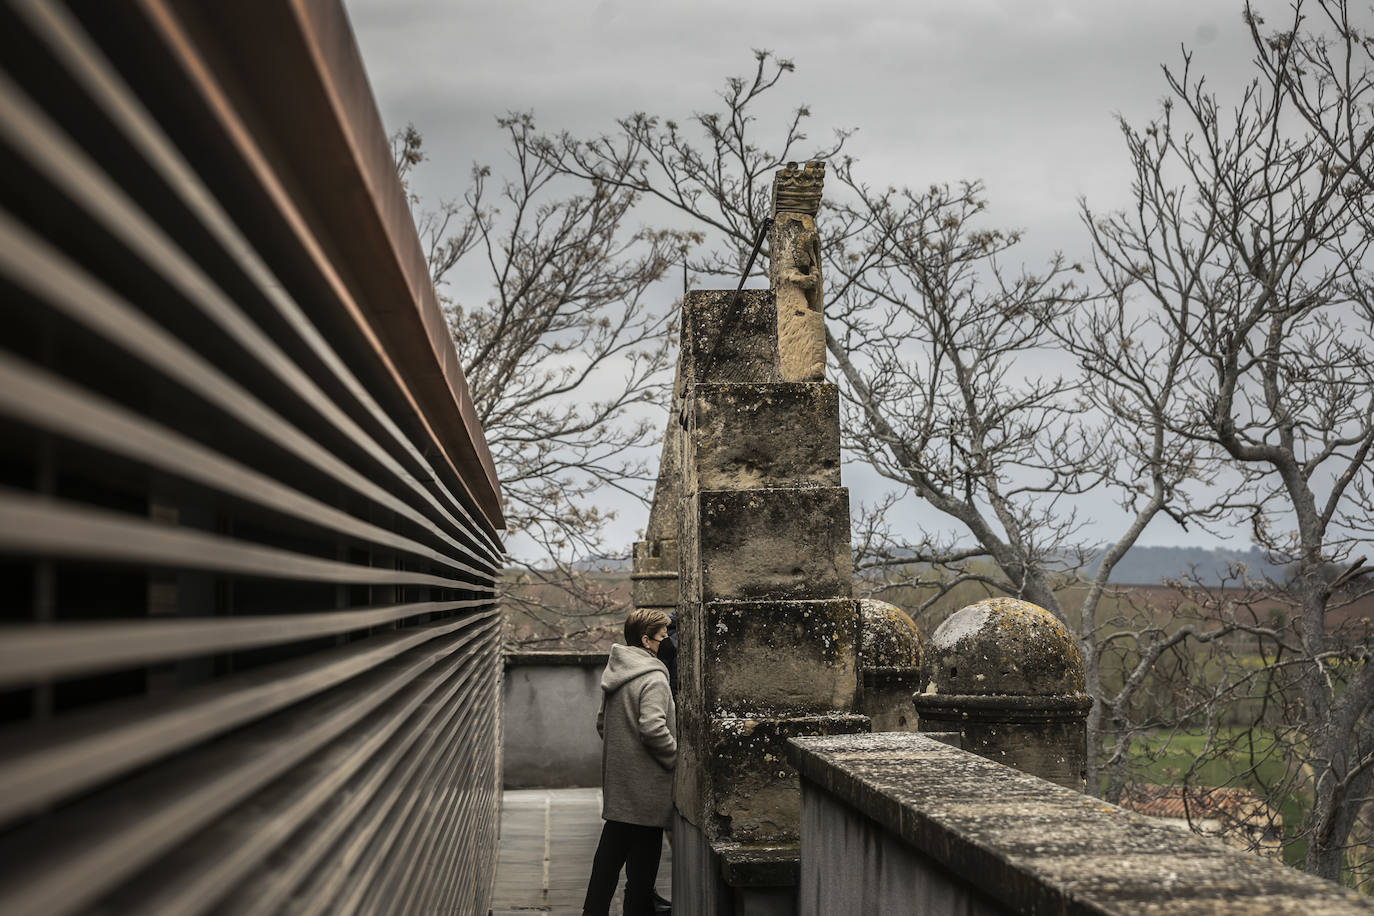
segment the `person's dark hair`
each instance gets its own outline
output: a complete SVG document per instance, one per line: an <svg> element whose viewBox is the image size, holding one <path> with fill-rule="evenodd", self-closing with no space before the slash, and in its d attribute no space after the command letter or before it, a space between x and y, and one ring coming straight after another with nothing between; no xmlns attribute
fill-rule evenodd
<svg viewBox="0 0 1374 916"><path fill-rule="evenodd" d="M627 618L624 627L625 645L642 648L641 637L650 636L658 630L667 627L670 621L669 615L662 611L654 608L640 608L632 611Z"/></svg>

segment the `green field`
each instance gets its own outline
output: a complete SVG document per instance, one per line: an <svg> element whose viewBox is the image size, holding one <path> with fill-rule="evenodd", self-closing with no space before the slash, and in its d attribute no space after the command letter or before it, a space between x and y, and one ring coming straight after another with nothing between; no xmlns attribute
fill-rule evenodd
<svg viewBox="0 0 1374 916"><path fill-rule="evenodd" d="M1278 753L1265 753L1275 740L1272 732L1256 728L1249 730L1237 729L1218 729L1215 738L1219 745L1229 745L1224 752L1209 751L1208 742L1213 739L1205 732L1174 732L1151 735L1133 740L1131 769L1137 782L1178 786L1199 758L1206 754L1207 758L1191 772L1189 784L1199 786L1228 786L1249 789L1264 797L1270 796L1272 786L1283 784L1286 765ZM1310 803L1297 793L1286 793L1279 805L1285 832L1284 859L1288 865L1300 866L1306 854L1306 838L1293 838L1306 816ZM1104 758L1110 755L1112 748L1109 744L1103 749ZM1249 748L1254 745L1253 759Z"/></svg>

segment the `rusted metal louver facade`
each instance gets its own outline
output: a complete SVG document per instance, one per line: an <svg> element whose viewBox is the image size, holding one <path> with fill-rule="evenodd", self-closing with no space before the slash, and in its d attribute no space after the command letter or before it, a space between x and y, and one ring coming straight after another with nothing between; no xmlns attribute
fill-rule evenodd
<svg viewBox="0 0 1374 916"><path fill-rule="evenodd" d="M434 293L348 22L336 0L0 1L0 822L0 913L485 913L494 863L498 790L499 619L493 589L502 558L499 485Z"/></svg>

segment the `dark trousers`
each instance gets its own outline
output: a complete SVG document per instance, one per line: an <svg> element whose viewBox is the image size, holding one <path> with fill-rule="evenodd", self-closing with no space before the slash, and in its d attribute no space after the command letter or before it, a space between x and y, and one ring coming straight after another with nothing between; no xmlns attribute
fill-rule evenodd
<svg viewBox="0 0 1374 916"><path fill-rule="evenodd" d="M604 824L595 856L583 909L584 916L607 916L623 865L626 876L624 903L624 916L654 916L653 894L662 848L662 828L637 825L608 820Z"/></svg>

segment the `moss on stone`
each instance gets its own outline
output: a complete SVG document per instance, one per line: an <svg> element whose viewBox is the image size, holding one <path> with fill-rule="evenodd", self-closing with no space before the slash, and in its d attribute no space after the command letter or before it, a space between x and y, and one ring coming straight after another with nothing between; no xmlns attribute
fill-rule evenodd
<svg viewBox="0 0 1374 916"><path fill-rule="evenodd" d="M961 609L939 626L927 644L922 669L926 693L972 695L1059 696L1081 694L1085 687L1084 667L1077 644L1063 623L1047 610L1024 600L1003 597L989 599Z"/></svg>

